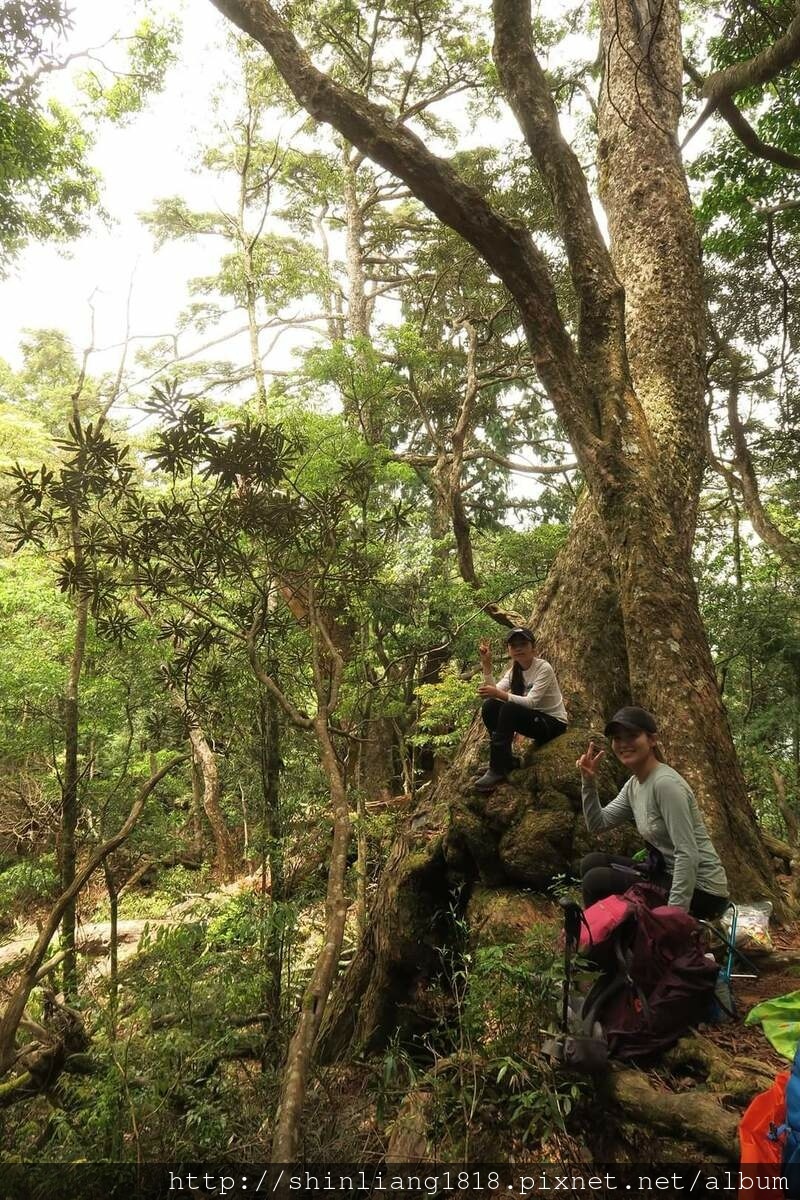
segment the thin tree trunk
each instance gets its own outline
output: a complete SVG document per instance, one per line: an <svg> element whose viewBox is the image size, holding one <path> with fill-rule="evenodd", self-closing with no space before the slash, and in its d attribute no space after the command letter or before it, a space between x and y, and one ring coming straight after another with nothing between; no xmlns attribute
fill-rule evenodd
<svg viewBox="0 0 800 1200"><path fill-rule="evenodd" d="M367 914L366 888L367 878L367 841L365 827L366 811L364 794L358 774L355 783L357 802L357 847L356 870L356 904L355 908L356 922L359 938L362 938L366 928Z"/></svg>
<svg viewBox="0 0 800 1200"><path fill-rule="evenodd" d="M249 109L245 131L245 154L239 170L239 195L236 232L240 242L245 290L245 306L247 315L250 356L257 399L262 411L266 411L267 398L265 377L261 357L257 307L258 286L255 273L253 252L259 236L251 234L247 227L248 195L248 181L252 150L251 143L253 132L253 112Z"/></svg>
<svg viewBox="0 0 800 1200"><path fill-rule="evenodd" d="M329 341L333 342L344 339L345 334L341 293L332 273L329 242L325 222L327 214L327 203L312 217L327 278L325 291L322 299Z"/></svg>
<svg viewBox="0 0 800 1200"><path fill-rule="evenodd" d="M62 813L60 835L60 875L62 892L67 892L71 887L76 873L76 834L79 812L78 790L79 782L79 688L87 637L89 596L81 593L78 599L75 616L75 633L64 703L65 759L62 787ZM75 948L76 900L74 896L65 905L62 926L62 941L65 952L63 975L64 995L69 999L77 995L77 972ZM76 515L73 520L73 544L80 549L80 539Z"/></svg>
<svg viewBox="0 0 800 1200"><path fill-rule="evenodd" d="M217 866L222 879L229 883L235 876L235 848L220 805L221 790L216 757L203 731L183 694L174 684L168 684L173 705L182 715L186 723L193 754L193 762L201 774L203 786L203 808L211 828L216 850Z"/></svg>
<svg viewBox="0 0 800 1200"><path fill-rule="evenodd" d="M109 943L109 1035L112 1043L116 1040L117 1032L117 1018L119 983L118 960L118 927L119 893L111 866L107 858L102 861L109 904L109 920L110 924Z"/></svg>
<svg viewBox="0 0 800 1200"><path fill-rule="evenodd" d="M277 703L264 688L259 685L258 752L262 795L261 842L261 911L260 944L267 980L262 997L262 1010L271 1013L271 1020L265 1024L265 1034L273 1033L280 1028L282 1012L283 934L275 909L285 898L283 847L280 806L280 718Z"/></svg>
<svg viewBox="0 0 800 1200"><path fill-rule="evenodd" d="M303 998L298 1023L289 1046L283 1073L279 1108L272 1146L272 1162L291 1163L299 1160L302 1112L306 1094L308 1077L314 1045L339 962L349 901L345 893L350 825L348 800L341 771L330 736L327 707L320 704L314 723L322 764L328 781L333 809L333 834L326 900L326 921L323 946L310 983Z"/></svg>
<svg viewBox="0 0 800 1200"><path fill-rule="evenodd" d="M350 337L369 338L369 313L363 257L364 221L357 191L357 171L362 157L347 144L343 151L343 190L345 206L346 232L346 262L348 281L348 299L347 326Z"/></svg>
<svg viewBox="0 0 800 1200"><path fill-rule="evenodd" d="M191 758L191 782L192 786L191 835L192 851L202 862L203 856L203 779L201 770L193 754Z"/></svg>
<svg viewBox="0 0 800 1200"><path fill-rule="evenodd" d="M217 863L220 875L223 880L229 882L235 877L235 854L233 842L220 806L220 783L216 757L200 726L194 726L189 734L195 758L203 778L203 807L211 827L216 849Z"/></svg>

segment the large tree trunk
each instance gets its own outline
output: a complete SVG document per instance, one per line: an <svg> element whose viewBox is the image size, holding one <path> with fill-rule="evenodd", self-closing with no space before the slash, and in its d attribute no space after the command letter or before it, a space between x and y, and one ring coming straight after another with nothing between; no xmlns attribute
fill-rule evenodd
<svg viewBox="0 0 800 1200"><path fill-rule="evenodd" d="M217 7L265 46L300 103L316 118L330 122L352 145L403 180L418 198L477 249L514 298L542 382L569 435L596 508L619 591L633 698L656 708L676 764L690 779L715 833L719 832L734 888L774 892L774 882L736 760L700 618L688 557L702 448L697 449L699 368L703 323L697 239L687 215L686 189L673 143L680 103L680 27L677 0L669 0L655 11L630 0L602 9L604 41L624 102L635 106L635 122L623 114L622 126L607 118L605 152L632 181L614 194L609 175L604 188L616 232L615 251L619 274L597 227L585 175L561 133L547 80L533 48L529 5L517 0L494 0L497 62L501 80L552 199L578 301L579 329L574 341L564 327L549 266L531 236L496 210L444 160L432 154L405 125L388 120L383 110L316 70L268 0L213 0ZM647 257L635 253L640 227L662 225L666 231L661 241L654 232L651 251L665 264L663 282L657 265L647 283ZM631 291L633 328L642 334L629 359L625 336L625 282ZM646 340L646 325L660 304L664 314L652 345ZM645 136L647 121L662 126L661 138ZM668 271L670 246L683 266ZM646 364L650 349L657 353L653 371ZM635 128L629 141L623 130L624 123ZM681 455L688 455L688 467L681 471ZM735 826L737 839L725 836Z"/></svg>
<svg viewBox="0 0 800 1200"><path fill-rule="evenodd" d="M640 527L632 530L630 522L618 524L611 552L618 573L633 700L657 713L667 758L689 782L698 798L711 834L728 872L732 892L738 899L767 894L780 903L770 861L761 840L734 748L698 606L696 589L690 565L662 508L642 506Z"/></svg>
<svg viewBox="0 0 800 1200"><path fill-rule="evenodd" d="M678 4L666 3L643 26L642 5L633 0L601 0L604 71L598 98L598 178L601 202L607 215L614 268L624 288L626 352L634 388L646 415L656 448L660 490L670 508L681 548L689 554L694 536L697 504L705 465L706 315L699 234L694 219L677 136L682 104L682 58Z"/></svg>
<svg viewBox="0 0 800 1200"><path fill-rule="evenodd" d="M601 411L602 445L593 444L577 422L569 430L577 454L588 451L584 468L619 588L632 698L657 713L670 759L694 787L737 894L775 889L770 864L760 839L733 745L699 611L690 555L705 454L704 374L705 316L699 243L676 139L681 106L682 62L679 7L673 0L653 10L635 0L606 0L601 9L605 70L598 121L601 190L612 236L611 262L606 262L584 189L576 178L576 158L560 137L556 112L533 51L529 15L516 0L494 0L497 60L501 79L554 203L581 308L578 348L585 381ZM625 323L620 345L611 274L624 285ZM532 347L536 336L522 301L519 309ZM570 407L550 390L569 427ZM605 296L589 270L604 282Z"/></svg>
<svg viewBox="0 0 800 1200"><path fill-rule="evenodd" d="M611 568L603 531L591 497L584 490L575 509L568 539L559 552L538 595L532 623L538 637L540 652L555 668L571 721L602 723L602 718L630 700L628 664L617 583Z"/></svg>
<svg viewBox="0 0 800 1200"><path fill-rule="evenodd" d="M699 235L695 224L677 137L682 104L683 61L678 3L654 5L633 0L601 0L601 22L604 69L598 115L599 193L608 217L613 265L625 289L625 346L632 380L656 448L652 463L640 455L637 493L653 496L652 517L645 506L606 525L619 580L633 697L658 715L669 760L687 777L697 794L713 838L728 868L735 895L759 890L771 874L768 858L762 847L733 744L699 610L691 563L698 498L706 462L705 364L706 320Z"/></svg>

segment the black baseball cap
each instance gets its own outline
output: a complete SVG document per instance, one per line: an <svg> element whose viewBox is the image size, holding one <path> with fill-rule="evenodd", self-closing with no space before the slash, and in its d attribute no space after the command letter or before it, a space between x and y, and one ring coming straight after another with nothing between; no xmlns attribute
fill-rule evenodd
<svg viewBox="0 0 800 1200"><path fill-rule="evenodd" d="M655 734L658 730L657 723L652 713L638 706L626 706L617 711L612 718L606 725L604 731L605 736L610 737L619 732L631 732L635 733L644 732Z"/></svg>
<svg viewBox="0 0 800 1200"><path fill-rule="evenodd" d="M514 638L521 638L527 640L531 645L535 645L536 638L533 632L527 628L515 628L511 630L506 639L506 645Z"/></svg>

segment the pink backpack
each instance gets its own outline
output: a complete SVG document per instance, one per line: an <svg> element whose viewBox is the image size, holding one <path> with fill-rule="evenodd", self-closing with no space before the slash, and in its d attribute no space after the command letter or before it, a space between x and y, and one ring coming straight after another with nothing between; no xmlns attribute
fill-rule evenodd
<svg viewBox="0 0 800 1200"><path fill-rule="evenodd" d="M593 948L603 945L611 935L627 918L633 909L631 902L621 895L612 895L596 902L584 911L580 934L579 950L584 953L590 953Z"/></svg>

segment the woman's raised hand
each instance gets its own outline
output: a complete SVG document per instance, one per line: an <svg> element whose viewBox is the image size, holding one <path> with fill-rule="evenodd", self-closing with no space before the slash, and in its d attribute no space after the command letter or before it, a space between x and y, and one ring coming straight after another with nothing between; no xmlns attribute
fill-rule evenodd
<svg viewBox="0 0 800 1200"><path fill-rule="evenodd" d="M584 754L577 760L576 765L585 779L595 779L601 761L605 754L605 750L597 747L594 743L590 742Z"/></svg>
<svg viewBox="0 0 800 1200"><path fill-rule="evenodd" d="M486 638L482 638L478 645L478 653L481 661L487 660L491 661L491 646Z"/></svg>

